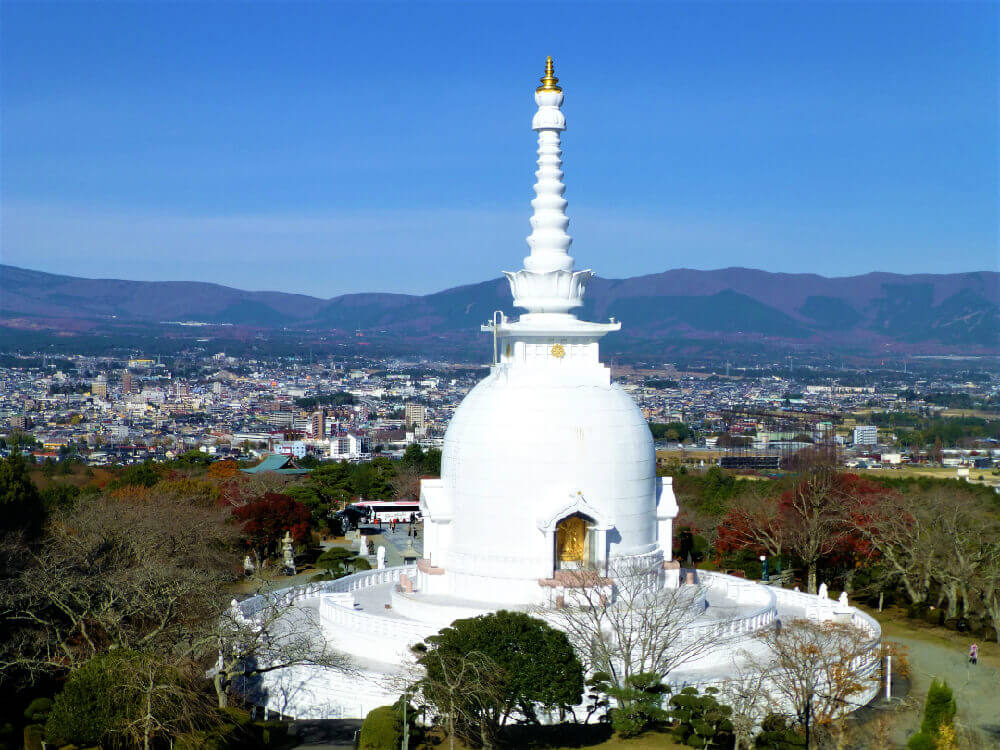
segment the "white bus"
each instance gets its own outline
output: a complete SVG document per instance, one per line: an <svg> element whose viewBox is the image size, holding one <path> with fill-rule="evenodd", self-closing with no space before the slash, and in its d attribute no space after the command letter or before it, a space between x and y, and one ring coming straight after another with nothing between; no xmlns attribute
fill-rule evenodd
<svg viewBox="0 0 1000 750"><path fill-rule="evenodd" d="M402 522L408 522L412 518L419 520L421 516L419 502L415 500L391 501L382 501L374 500L355 503L349 507L367 514L369 522L378 520L384 523L393 521Z"/></svg>

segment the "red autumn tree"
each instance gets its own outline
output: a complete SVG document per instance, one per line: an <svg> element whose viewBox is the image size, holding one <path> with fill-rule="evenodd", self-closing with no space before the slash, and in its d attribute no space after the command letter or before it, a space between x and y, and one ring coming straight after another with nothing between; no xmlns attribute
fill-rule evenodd
<svg viewBox="0 0 1000 750"><path fill-rule="evenodd" d="M722 554L742 550L750 550L757 554L765 553L771 556L778 556L785 550L784 527L779 512L779 504L774 499L751 494L738 498L719 526L715 545L718 552Z"/></svg>
<svg viewBox="0 0 1000 750"><path fill-rule="evenodd" d="M745 549L776 555L787 551L802 560L807 572L807 591L816 593L818 565L823 560L832 560L837 557L857 560L872 555L872 549L868 541L856 534L855 530L867 507L878 503L889 491L884 487L851 474L841 474L829 465L816 465L792 489L785 492L777 499L753 497L740 499L729 512L720 526L716 547L721 552Z"/></svg>
<svg viewBox="0 0 1000 750"><path fill-rule="evenodd" d="M239 473L239 469L236 461L228 460L223 460L212 463L207 470L207 476L212 479L219 480L225 480L235 478Z"/></svg>
<svg viewBox="0 0 1000 750"><path fill-rule="evenodd" d="M311 514L309 508L287 495L268 492L259 499L236 508L232 512L232 517L241 523L244 539L260 561L277 552L282 538L288 531L297 543L307 542L310 528Z"/></svg>

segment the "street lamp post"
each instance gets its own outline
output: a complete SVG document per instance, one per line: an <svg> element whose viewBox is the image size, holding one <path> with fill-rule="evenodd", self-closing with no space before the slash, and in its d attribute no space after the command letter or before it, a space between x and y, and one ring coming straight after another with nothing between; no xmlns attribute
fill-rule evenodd
<svg viewBox="0 0 1000 750"><path fill-rule="evenodd" d="M409 750L409 730L407 718L408 698L408 688L405 688L403 694L403 733L401 741L401 750Z"/></svg>
<svg viewBox="0 0 1000 750"><path fill-rule="evenodd" d="M766 555L760 555L759 558L762 564L763 569L762 576L762 581L767 583L769 579L768 574L768 561Z"/></svg>

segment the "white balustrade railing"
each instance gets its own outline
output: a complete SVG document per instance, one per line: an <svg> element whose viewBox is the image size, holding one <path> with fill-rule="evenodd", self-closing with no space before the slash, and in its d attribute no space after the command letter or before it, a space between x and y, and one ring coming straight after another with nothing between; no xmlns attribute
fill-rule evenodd
<svg viewBox="0 0 1000 750"><path fill-rule="evenodd" d="M867 633L874 640L879 640L881 636L881 627L877 620L855 607L849 606L845 609L838 600L826 598L811 594L780 588L771 588L779 605L800 608L806 613L807 619L820 620L830 620L835 613L850 613L851 625Z"/></svg>
<svg viewBox="0 0 1000 750"><path fill-rule="evenodd" d="M415 564L382 569L357 572L336 580L315 582L286 588L248 598L238 603L239 609L243 616L250 617L257 615L269 607L286 606L304 599L317 597L325 593L343 593L370 588L388 583L396 583L404 573L415 577L417 570Z"/></svg>
<svg viewBox="0 0 1000 750"><path fill-rule="evenodd" d="M752 633L772 625L776 619L778 605L801 608L811 620L829 620L840 606L837 600L823 599L815 595L770 586L711 571L684 569L681 574L693 573L696 583L742 605L759 604L757 608L737 617L723 619L716 622L691 626L692 635L733 636ZM404 573L416 577L417 570L415 564L355 573L336 580L304 584L249 598L239 603L239 610L244 617L252 617L270 606L286 606L304 599L316 597L326 593L346 593L397 582ZM850 607L851 624L865 631L874 640L881 639L881 629L878 621L856 608ZM374 630L381 629L386 618L379 615L355 612L339 607L352 617L355 624ZM387 627L393 631L402 634L408 624L392 619Z"/></svg>
<svg viewBox="0 0 1000 750"><path fill-rule="evenodd" d="M322 599L320 605L320 617L324 627L334 627L336 632L346 632L363 633L368 637L379 637L396 642L410 644L420 641L439 630L438 626L350 609L328 599Z"/></svg>
<svg viewBox="0 0 1000 750"><path fill-rule="evenodd" d="M757 608L736 617L723 619L709 624L699 624L690 626L690 631L693 637L712 636L720 638L753 633L772 624L777 616L777 608L774 593L769 587L717 572L685 569L682 573L682 577L690 573L694 575L695 582L709 590L719 592L726 598L742 605L758 605Z"/></svg>

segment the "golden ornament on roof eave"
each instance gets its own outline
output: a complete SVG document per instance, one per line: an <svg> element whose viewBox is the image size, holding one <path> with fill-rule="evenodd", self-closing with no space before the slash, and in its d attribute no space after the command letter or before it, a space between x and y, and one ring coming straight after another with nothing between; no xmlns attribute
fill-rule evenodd
<svg viewBox="0 0 1000 750"><path fill-rule="evenodd" d="M554 68L552 56L547 57L545 74L540 80L542 84L536 90L537 92L550 91L560 92L563 90L558 85L559 80L554 74Z"/></svg>

